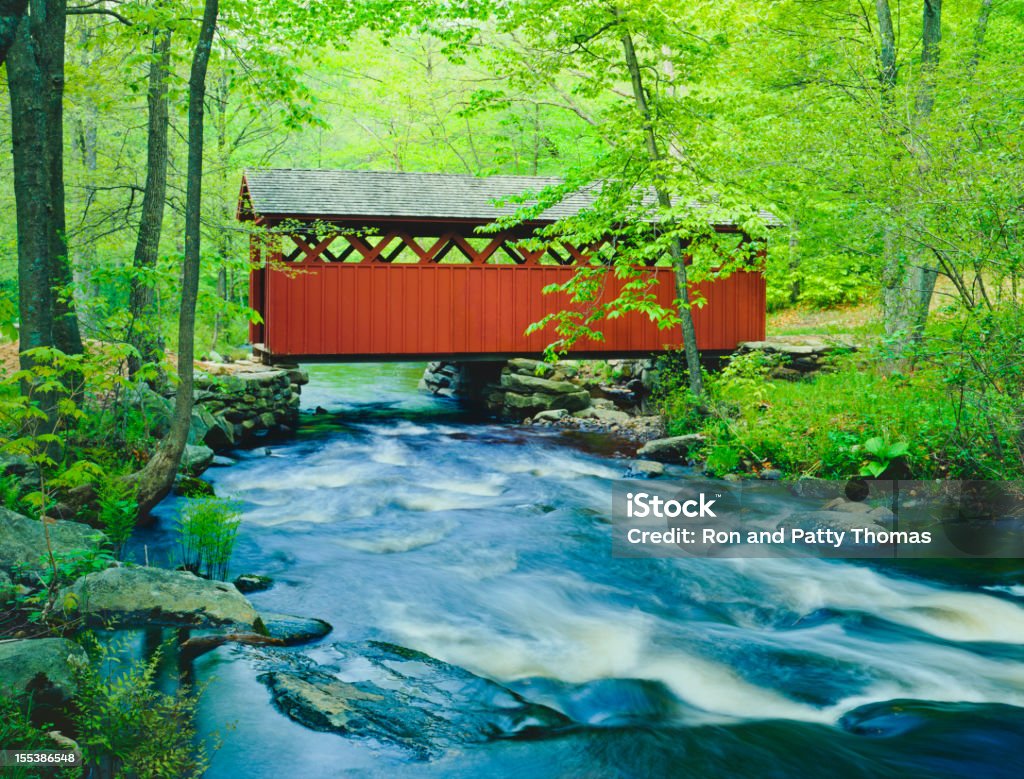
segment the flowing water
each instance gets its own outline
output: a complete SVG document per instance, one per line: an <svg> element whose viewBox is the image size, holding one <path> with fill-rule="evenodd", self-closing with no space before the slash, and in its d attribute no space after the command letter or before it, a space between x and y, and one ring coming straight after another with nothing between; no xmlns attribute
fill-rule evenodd
<svg viewBox="0 0 1024 779"><path fill-rule="evenodd" d="M318 644L286 650L327 664L338 660L334 645L380 640L415 649L488 679L564 715L572 726L453 747L431 761L418 761L389 744L308 730L277 711L258 676L261 667L253 651L225 646L197 661L196 676L207 684L200 725L222 737L209 777L421 777L1021 776L1024 756L1024 607L1021 562L995 570L941 564L912 570L835 561L615 559L610 555L610 485L626 468L610 447L548 431L470 420L456 405L415 391L422 365L314 366L302 402L331 413L307 416L296 439L237 454L239 464L207 472L219 494L240 498L245 514L232 571L269 574L277 584L250 597L259 609L325 618L335 631ZM152 557L169 552L174 499L162 504L163 528L144 537ZM768 494L781 508L789 498L782 487Z"/></svg>

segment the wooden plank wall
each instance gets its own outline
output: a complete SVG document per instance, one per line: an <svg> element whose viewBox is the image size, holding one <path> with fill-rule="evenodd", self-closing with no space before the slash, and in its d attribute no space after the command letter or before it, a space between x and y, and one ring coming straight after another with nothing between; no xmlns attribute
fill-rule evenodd
<svg viewBox="0 0 1024 779"><path fill-rule="evenodd" d="M266 350L276 357L320 356L401 358L540 353L555 336L551 329L526 337L525 328L546 314L567 307L567 297L561 293L542 295L543 287L568 280L574 272L571 267L533 265L338 263L312 263L296 266L297 274L271 268L254 271L254 286L262 295L260 310L266 321L260 332ZM763 339L765 331L765 280L760 272L744 272L698 287L708 302L694 313L699 349L709 351L732 351L740 341ZM632 313L601 325L605 342L579 342L575 351L611 355L640 354L680 347L679 327L660 330L643 315ZM669 306L674 297L672 271L658 268L657 294L661 303ZM608 294L614 294L619 283L610 276Z"/></svg>

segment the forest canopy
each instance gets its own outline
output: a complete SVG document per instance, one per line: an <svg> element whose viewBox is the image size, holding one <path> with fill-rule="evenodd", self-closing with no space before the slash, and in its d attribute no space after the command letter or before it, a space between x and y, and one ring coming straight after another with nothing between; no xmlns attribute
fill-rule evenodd
<svg viewBox="0 0 1024 779"><path fill-rule="evenodd" d="M87 343L120 344L130 379L157 384L167 379L163 352L230 357L246 353L250 225L235 219L242 170L267 167L557 176L564 180L516 217L525 218L575 188L600 182L600 198L585 212L544 229L539 241L616 239L615 272L628 280L639 259L673 265L677 306L657 306L644 283L627 283L620 298L584 316L565 311L543 320L558 330L552 352L570 353L578 338L597 337L608 318L645 315L683 332L687 389L699 405L704 389L689 310L703 303L692 284L754 261L765 261L769 309L878 306L869 335L885 347L884 371L902 375L936 368L931 387L955 387L962 403L951 424L958 433L977 414L970 441L988 441L987 464L1023 451L1018 433L1020 371L992 350L1019 342L1021 253L1023 3L1019 0L939 1L773 0L765 3L567 0L261 3L110 0L4 2L0 28L6 74L0 136L15 152L0 162L0 324L8 340L20 336L21 369L52 362L53 354L78 355ZM709 223L735 223L745 239L726 246ZM585 297L595 269L583 267L565 291ZM52 433L60 404L52 395L39 396ZM184 445L183 432L163 459L166 472ZM178 365L184 388L190 386L190 367ZM623 218L641 212L655 214L653 222Z"/></svg>

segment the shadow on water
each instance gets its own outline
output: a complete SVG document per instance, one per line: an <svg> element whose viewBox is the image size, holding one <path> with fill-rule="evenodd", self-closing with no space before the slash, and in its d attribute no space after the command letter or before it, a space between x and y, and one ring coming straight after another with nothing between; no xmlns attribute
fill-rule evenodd
<svg viewBox="0 0 1024 779"><path fill-rule="evenodd" d="M297 438L237 453L238 464L206 473L219 494L241 499L245 512L231 571L272 575L275 587L251 596L258 609L320 617L336 627L318 644L274 652L222 647L196 661L196 677L209 685L200 714L203 728L222 731L224 740L209 777L267 777L624 777L1011 776L1023 746L1024 616L1019 595L984 588L1010 584L1003 572L895 569L822 560L630 560L610 557L610 486L624 474L626 449L605 439L498 424L415 389L422 365L311 366ZM303 715L289 694L313 685L348 714L330 723ZM152 556L173 560L175 497L161 505L162 526L139 535ZM766 487L753 509L771 517L791 499ZM385 656L380 644L423 656Z"/></svg>

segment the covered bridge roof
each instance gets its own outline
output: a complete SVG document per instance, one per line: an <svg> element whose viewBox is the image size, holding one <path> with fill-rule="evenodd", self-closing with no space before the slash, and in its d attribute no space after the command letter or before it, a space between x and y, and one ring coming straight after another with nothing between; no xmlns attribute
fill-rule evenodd
<svg viewBox="0 0 1024 779"><path fill-rule="evenodd" d="M468 221L486 223L514 213L521 205L513 202L499 207L495 202L561 184L560 178L497 175L486 177L453 174L303 169L249 169L244 172L239 207L239 218L266 217L276 218L372 219ZM587 189L581 189L544 212L538 221L551 222L574 215L593 202L595 194ZM770 224L777 224L777 218L763 210L760 215Z"/></svg>

